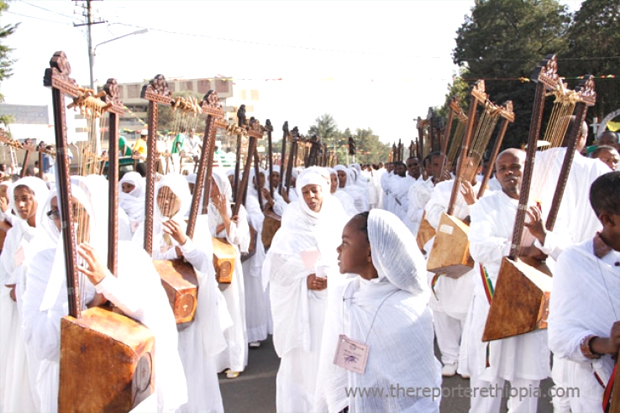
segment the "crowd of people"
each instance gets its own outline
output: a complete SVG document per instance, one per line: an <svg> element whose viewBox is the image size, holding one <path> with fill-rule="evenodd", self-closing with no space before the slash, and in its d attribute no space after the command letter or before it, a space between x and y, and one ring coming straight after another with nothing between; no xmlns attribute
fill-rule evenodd
<svg viewBox="0 0 620 413"><path fill-rule="evenodd" d="M520 256L544 258L554 277L547 328L484 343L482 339L503 257L509 256L525 164L530 161L521 149L509 148L497 155L484 195L478 199L483 165L465 165L476 170L472 180L457 181L441 152L384 164L295 168L290 182L284 182L280 168L251 170L245 203L233 211L234 171L214 170L207 213L198 215L193 238L185 231L197 175L175 173L159 176L155 186L152 252L144 250L146 188L143 175L129 171L119 180L119 271L114 278L104 266L107 249L107 182L103 176L71 177L73 215L80 215L79 230L86 233L78 247L84 309L109 302L153 331L156 342L156 391L133 411L224 412L217 374L224 371L230 380L241 376L251 360L251 352L271 335L280 364L276 379L277 412L439 412L442 378L458 374L469 380L472 393L470 413L495 413L501 411L502 394L491 397L483 390L509 385L530 391L509 394L509 413L536 413L541 379L553 378L556 388L579 389L570 396L553 398L555 412L603 412L615 374L620 342L620 176L618 169L618 135L607 131L589 152L584 146L588 129L582 130L553 232L544 227L566 149L560 148L537 153L531 185L543 189L527 210L526 232ZM0 229L5 236L0 257L0 412L57 412L58 406L60 343L60 319L68 313L59 191L55 183L34 177L7 178L0 182ZM451 216L469 224L469 248L474 268L455 278L427 271L427 262L435 240L432 236L419 246L421 228L429 226L439 232L455 182L460 182ZM177 332L174 317L152 260L169 260L183 257L196 271L199 288L195 318L189 327ZM218 283L214 263L215 237L232 246L236 259L231 283ZM262 235L267 210L280 217L280 226L266 249ZM185 144L188 137L175 138L173 155Z"/></svg>

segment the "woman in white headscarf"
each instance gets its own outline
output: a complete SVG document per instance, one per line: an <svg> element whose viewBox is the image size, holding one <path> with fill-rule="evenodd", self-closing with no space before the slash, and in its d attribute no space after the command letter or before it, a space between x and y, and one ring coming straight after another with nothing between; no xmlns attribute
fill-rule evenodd
<svg viewBox="0 0 620 413"><path fill-rule="evenodd" d="M265 217L259 204L257 187L268 191L266 184L265 173L264 169L259 169L259 176L257 181L255 174L255 170L253 167L250 172L250 181L245 205L250 226L255 230L255 250L252 256L246 259L243 263L244 282L246 302L246 322L248 339L250 347L259 347L261 342L267 338L268 334L272 333L271 312L269 302L269 292L263 288L261 273L266 254L262 240L262 234L263 222Z"/></svg>
<svg viewBox="0 0 620 413"><path fill-rule="evenodd" d="M342 235L342 243L338 248L340 273L359 274L331 290L322 348L315 412L339 412L348 407L348 412L439 412L441 389L441 369L439 361L434 357L432 314L427 305L429 292L426 282L425 262L411 233L394 214L383 210L374 209L370 212L357 215L345 226ZM359 360L367 357L365 363L334 355L345 347L342 335L359 347L367 346L367 350L357 355ZM360 395L359 390L368 392Z"/></svg>
<svg viewBox="0 0 620 413"><path fill-rule="evenodd" d="M345 166L341 165L336 165L334 168L337 174L339 182L339 188L348 194L352 197L354 201L354 205L357 211L357 213L362 212L367 210L364 198L363 192L360 187L355 184L354 179L355 181L354 172L350 169Z"/></svg>
<svg viewBox="0 0 620 413"><path fill-rule="evenodd" d="M346 213L351 217L358 213L357 209L354 204L354 200L349 194L339 187L338 175L335 169L331 168L327 168L330 174L330 191L332 195L338 199L341 203Z"/></svg>
<svg viewBox="0 0 620 413"><path fill-rule="evenodd" d="M0 392L2 396L0 402L0 411L6 412L25 411L36 411L39 407L35 379L30 377L37 369L38 365L26 351L21 324L21 311L22 299L26 285L25 281L26 271L32 257L32 242L40 232L39 217L48 195L49 191L44 181L35 177L26 177L15 182L8 190L9 209L15 211L12 228L8 232L0 259L0 329Z"/></svg>
<svg viewBox="0 0 620 413"><path fill-rule="evenodd" d="M145 201L145 185L144 178L137 172L129 172L124 174L118 184L119 188L119 205L126 214L129 219L132 234L135 232L140 223L144 221Z"/></svg>
<svg viewBox="0 0 620 413"><path fill-rule="evenodd" d="M328 180L317 170L313 168L300 173L297 183L298 202L291 203L282 217L282 225L274 237L263 268L264 276L269 278L274 331L273 335L274 347L281 360L276 380L276 407L278 412L314 412L314 398L327 294L327 280L330 276L330 284L338 274L336 267L336 248L339 243L339 235L343 226L348 219L340 203L330 195ZM317 268L321 271L317 277Z"/></svg>
<svg viewBox="0 0 620 413"><path fill-rule="evenodd" d="M179 351L187 380L188 402L177 412L222 412L223 408L216 367L216 356L225 349L226 345L221 326L219 311L227 312L222 294L217 287L213 265L213 250L211 238L208 232L207 215L198 215L193 239L186 236L185 212L190 208L192 199L186 178L178 173L166 174L157 184L155 192L156 203L153 224L153 259L169 260L183 257L194 267L198 280L198 292L197 307L194 320L188 327L179 332ZM143 242L143 224L136 232L134 241L141 246Z"/></svg>
<svg viewBox="0 0 620 413"><path fill-rule="evenodd" d="M157 391L137 408L161 412L174 410L187 401L186 383L177 349L178 341L175 320L159 277L148 256L142 248L130 242L118 242L118 273L116 277L112 276L102 263L107 255L107 202L101 202L104 193L95 180L72 177L72 207L81 217L78 222L86 225L77 229L78 233L84 231L89 243L81 243L78 249L80 266L80 284L82 311L88 306L97 305L108 299L128 316L140 321L154 333L157 345L154 362ZM40 361L37 383L42 412L56 412L58 404L60 342L60 319L67 314L67 294L64 252L64 247L61 236L61 212L55 188L50 194L41 215L42 225L47 236L39 244L39 251L33 258L27 274L27 286L23 301L23 325L26 342Z"/></svg>
<svg viewBox="0 0 620 413"><path fill-rule="evenodd" d="M217 371L228 369L227 378L235 378L247 367L248 357L248 342L246 326L244 278L244 273L240 258L240 253L247 253L250 241L250 236L247 213L244 207L240 206L238 216L232 216L232 190L229 180L224 176L218 173L213 173L208 214L209 231L212 236L226 239L235 249L237 253L234 272L231 284L226 286L221 286L223 293L233 325L224 332L228 348L217 356Z"/></svg>

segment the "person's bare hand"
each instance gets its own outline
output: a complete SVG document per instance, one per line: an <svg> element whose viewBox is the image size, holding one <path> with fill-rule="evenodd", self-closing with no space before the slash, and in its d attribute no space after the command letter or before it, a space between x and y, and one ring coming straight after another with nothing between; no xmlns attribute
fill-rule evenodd
<svg viewBox="0 0 620 413"><path fill-rule="evenodd" d="M10 289L10 298L14 301L16 302L16 294L15 290L16 286L15 284L8 284L4 286Z"/></svg>
<svg viewBox="0 0 620 413"><path fill-rule="evenodd" d="M317 277L316 274L310 274L307 278L307 288L310 290L314 290L319 291L323 290L327 288L327 278L325 278Z"/></svg>
<svg viewBox="0 0 620 413"><path fill-rule="evenodd" d="M110 273L105 264L101 262L94 248L89 243L81 243L78 248L78 255L85 261L85 265L78 267L79 271L85 274L89 279L93 285L97 285L100 282Z"/></svg>
<svg viewBox="0 0 620 413"><path fill-rule="evenodd" d="M465 202L469 205L473 205L476 201L476 193L475 195L474 189L471 183L467 181L462 181L460 191L464 198Z"/></svg>
<svg viewBox="0 0 620 413"><path fill-rule="evenodd" d="M542 211L538 205L531 206L525 211L530 220L529 222L524 223L524 226L528 228L529 232L538 239L541 244L544 244L546 236L546 230L544 221L542 218Z"/></svg>
<svg viewBox="0 0 620 413"><path fill-rule="evenodd" d="M187 237L184 233L180 224L172 219L170 219L163 222L163 229L164 233L171 235L174 240L180 245L184 245L187 241Z"/></svg>
<svg viewBox="0 0 620 413"><path fill-rule="evenodd" d="M0 210L4 213L7 211L8 207L8 203L6 198L2 197L0 197Z"/></svg>
<svg viewBox="0 0 620 413"><path fill-rule="evenodd" d="M220 194L221 195L216 196L212 201L217 210L219 211L221 215L223 215L227 214L226 201L227 203L226 198L224 195Z"/></svg>

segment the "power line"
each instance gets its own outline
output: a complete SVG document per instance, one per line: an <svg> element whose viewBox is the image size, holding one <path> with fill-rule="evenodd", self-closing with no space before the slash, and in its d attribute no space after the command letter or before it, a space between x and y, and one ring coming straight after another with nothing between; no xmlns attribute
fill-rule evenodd
<svg viewBox="0 0 620 413"><path fill-rule="evenodd" d="M22 0L19 0L20 2L32 7L33 7L50 12L61 16L66 17L73 20L74 19L77 17L66 15L62 13L52 10L46 8L38 5L32 4Z"/></svg>
<svg viewBox="0 0 620 413"><path fill-rule="evenodd" d="M3 13L11 14L23 17L30 18L43 21L59 24L68 25L70 25L70 23L57 21L41 18L27 15L5 10Z"/></svg>

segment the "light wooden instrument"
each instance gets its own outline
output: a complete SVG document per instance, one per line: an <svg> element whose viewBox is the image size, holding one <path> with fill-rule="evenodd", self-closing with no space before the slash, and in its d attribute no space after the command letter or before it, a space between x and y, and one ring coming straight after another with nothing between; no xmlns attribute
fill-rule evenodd
<svg viewBox="0 0 620 413"><path fill-rule="evenodd" d="M64 52L56 52L50 62L50 67L45 71L44 85L52 88L57 157L56 167L58 174L58 202L62 212L62 227L68 229L61 232L65 254L69 315L62 318L60 338L60 364L58 412L102 412L107 411L128 412L154 392L155 384L152 361L154 357L154 336L150 330L135 320L97 307L82 311L75 245L76 235L73 230L74 214L71 206L71 183L69 177L69 162L66 129L65 94L75 97L81 95L76 82L69 77L71 71L69 63ZM108 268L116 276L116 245L118 227L116 210L111 208L118 203L117 197L110 201L109 217L113 230L109 235L109 247ZM110 129L110 142L117 142L119 108L116 96L110 96L111 105L105 109L109 111L111 123L114 127ZM109 180L110 192L117 191L117 181Z"/></svg>

